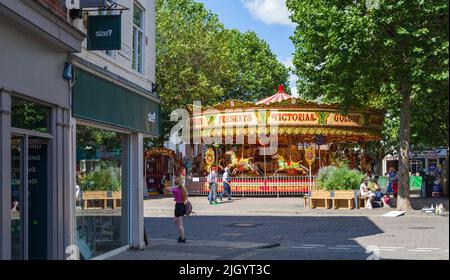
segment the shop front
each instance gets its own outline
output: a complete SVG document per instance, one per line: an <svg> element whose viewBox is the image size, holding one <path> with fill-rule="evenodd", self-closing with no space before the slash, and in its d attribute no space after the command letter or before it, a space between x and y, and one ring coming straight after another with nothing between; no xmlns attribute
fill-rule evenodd
<svg viewBox="0 0 450 280"><path fill-rule="evenodd" d="M143 222L144 160L143 141L144 137L153 137L159 134L159 100L154 97L138 91L104 73L90 69L80 63L76 65L77 78L73 90L73 114L76 125L76 133L75 137L76 147L75 165L76 179L75 217L76 223L76 245L78 246L81 259L89 259L96 258L112 251L123 250L130 247L143 248Z"/></svg>
<svg viewBox="0 0 450 280"><path fill-rule="evenodd" d="M71 201L72 185L71 161L70 84L63 77L64 67L69 54L80 51L84 35L37 1L0 1L0 59L0 260L22 260L63 259L67 257L65 249L73 243L71 234L72 224L71 206L65 201Z"/></svg>

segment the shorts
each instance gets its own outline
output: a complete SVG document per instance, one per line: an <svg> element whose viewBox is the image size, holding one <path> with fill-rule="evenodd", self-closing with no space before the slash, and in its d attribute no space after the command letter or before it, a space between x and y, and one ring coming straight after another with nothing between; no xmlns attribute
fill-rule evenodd
<svg viewBox="0 0 450 280"><path fill-rule="evenodd" d="M395 195L398 194L398 184L399 183L395 182L392 184L392 188Z"/></svg>
<svg viewBox="0 0 450 280"><path fill-rule="evenodd" d="M184 203L177 203L176 202L175 207L174 213L175 217L180 217L185 215L186 213L186 207Z"/></svg>

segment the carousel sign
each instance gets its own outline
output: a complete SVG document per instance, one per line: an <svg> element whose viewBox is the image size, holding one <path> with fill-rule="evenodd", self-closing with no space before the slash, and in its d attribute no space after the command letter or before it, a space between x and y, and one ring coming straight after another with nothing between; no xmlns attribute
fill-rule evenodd
<svg viewBox="0 0 450 280"><path fill-rule="evenodd" d="M198 116L193 117L193 129L217 127L242 126L255 126L259 124L276 125L326 126L332 126L337 127L341 126L350 127L375 126L380 126L384 122L382 118L375 115L356 113L345 115L336 112L304 111L264 111L264 113L258 111L240 112L228 112Z"/></svg>
<svg viewBox="0 0 450 280"><path fill-rule="evenodd" d="M175 157L175 152L172 150L164 148L154 148L148 151L145 151L144 157L156 156L160 156L162 155L164 156Z"/></svg>

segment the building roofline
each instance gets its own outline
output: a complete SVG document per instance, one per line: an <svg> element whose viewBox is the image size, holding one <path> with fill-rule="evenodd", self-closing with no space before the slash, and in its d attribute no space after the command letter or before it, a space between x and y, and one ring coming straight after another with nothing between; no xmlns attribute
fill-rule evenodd
<svg viewBox="0 0 450 280"><path fill-rule="evenodd" d="M82 46L82 41L86 38L86 34L85 34L44 6L40 2L25 0L8 1L10 0L0 0L0 13L16 21L20 24L34 31L53 42L58 46L69 52L81 52Z"/></svg>

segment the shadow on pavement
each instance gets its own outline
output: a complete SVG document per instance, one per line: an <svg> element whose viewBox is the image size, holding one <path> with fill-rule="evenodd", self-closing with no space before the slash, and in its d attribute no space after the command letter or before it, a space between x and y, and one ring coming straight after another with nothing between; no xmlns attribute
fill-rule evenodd
<svg viewBox="0 0 450 280"><path fill-rule="evenodd" d="M449 197L444 197L440 196L442 197L429 197L425 198L417 197L411 197L411 205L414 210L420 210L424 208L428 208L432 206L431 205L435 206L436 204L440 204L442 203L447 212L449 209Z"/></svg>
<svg viewBox="0 0 450 280"><path fill-rule="evenodd" d="M159 251L164 252L166 258L174 259L183 258L188 254L200 257L216 259L308 259L312 260L325 259L366 259L375 256L357 243L354 239L360 237L376 235L384 232L368 218L351 216L315 217L229 216L197 216L197 217L183 217L187 244L177 244L176 240L178 236L172 218L154 217L145 218L145 225L150 244L147 250L156 258ZM164 239L166 243L152 245L152 240Z"/></svg>

